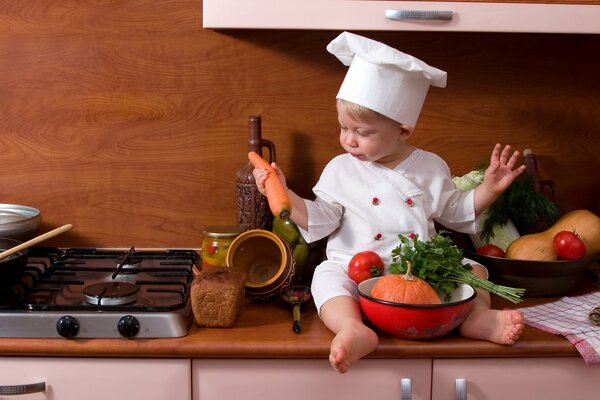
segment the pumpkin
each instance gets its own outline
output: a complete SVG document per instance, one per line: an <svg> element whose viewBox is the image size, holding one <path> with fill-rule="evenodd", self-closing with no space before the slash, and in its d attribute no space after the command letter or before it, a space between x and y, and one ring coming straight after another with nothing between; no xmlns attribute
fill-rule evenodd
<svg viewBox="0 0 600 400"><path fill-rule="evenodd" d="M546 231L521 236L510 244L506 251L506 258L539 261L553 261L559 259L553 248L553 239L556 234L561 231L572 231L579 235L586 247L586 253L585 257L590 257L600 255L600 217L587 210L580 209L571 211L563 216Z"/></svg>
<svg viewBox="0 0 600 400"><path fill-rule="evenodd" d="M393 302L407 304L441 304L440 298L432 287L424 280L411 274L411 264L409 261L406 274L393 274L380 277L371 289L371 296L377 299Z"/></svg>

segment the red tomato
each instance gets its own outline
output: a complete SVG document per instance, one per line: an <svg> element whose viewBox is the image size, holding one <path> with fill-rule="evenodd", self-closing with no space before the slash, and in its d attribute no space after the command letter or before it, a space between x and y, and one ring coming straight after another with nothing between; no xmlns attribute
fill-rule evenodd
<svg viewBox="0 0 600 400"><path fill-rule="evenodd" d="M586 250L584 242L579 237L576 233L568 231L560 231L553 237L553 246L554 250L560 259L569 260L577 260L582 258L586 255Z"/></svg>
<svg viewBox="0 0 600 400"><path fill-rule="evenodd" d="M503 258L505 257L505 253L503 249L493 244L486 244L482 246L481 246L476 250L477 254L488 256L499 257Z"/></svg>
<svg viewBox="0 0 600 400"><path fill-rule="evenodd" d="M349 277L358 284L366 279L382 275L384 270L384 264L379 255L372 251L365 251L357 253L353 256L349 264L348 271Z"/></svg>

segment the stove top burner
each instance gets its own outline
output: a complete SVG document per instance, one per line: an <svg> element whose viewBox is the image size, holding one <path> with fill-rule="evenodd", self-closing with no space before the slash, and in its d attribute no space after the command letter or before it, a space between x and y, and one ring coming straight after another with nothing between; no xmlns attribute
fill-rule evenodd
<svg viewBox="0 0 600 400"><path fill-rule="evenodd" d="M83 291L86 297L86 301L91 304L104 305L118 305L129 304L135 302L139 289L136 285L124 282L100 282L85 287Z"/></svg>
<svg viewBox="0 0 600 400"><path fill-rule="evenodd" d="M140 264L142 260L138 258L131 257L120 267L119 272L120 274L135 273L137 268L139 268ZM117 264L118 266L118 262L117 260Z"/></svg>
<svg viewBox="0 0 600 400"><path fill-rule="evenodd" d="M133 246L128 250L118 250L87 248L73 248L60 250L55 248L34 247L29 249L28 264L18 283L8 292L0 294L0 337L174 337L186 335L192 318L189 294L194 268L198 264L199 256L195 250L136 250Z"/></svg>

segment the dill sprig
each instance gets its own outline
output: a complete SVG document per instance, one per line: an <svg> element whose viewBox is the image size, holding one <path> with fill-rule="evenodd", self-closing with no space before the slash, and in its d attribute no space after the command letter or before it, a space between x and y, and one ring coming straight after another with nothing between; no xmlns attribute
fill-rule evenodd
<svg viewBox="0 0 600 400"><path fill-rule="evenodd" d="M515 180L503 194L488 208L487 213L488 218L484 222L481 235L484 240L488 240L493 234L493 230L495 226L504 226L510 220L517 224L521 233L539 231L539 225L541 220L546 224L553 224L558 218L558 209L556 205L543 194L534 190L532 180L527 174L523 178Z"/></svg>

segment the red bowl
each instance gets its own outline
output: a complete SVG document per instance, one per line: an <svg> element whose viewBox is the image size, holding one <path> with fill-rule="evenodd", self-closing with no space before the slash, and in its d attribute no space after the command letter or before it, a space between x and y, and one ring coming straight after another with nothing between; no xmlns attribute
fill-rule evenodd
<svg viewBox="0 0 600 400"><path fill-rule="evenodd" d="M370 296L371 289L379 277L364 280L358 286L359 300L363 312L370 322L374 324L377 328L390 335L405 339L429 339L445 335L459 326L466 318L472 307L473 301L476 296L475 290L470 286L465 284L460 285L452 294L449 301L442 300L442 304L406 304L380 300Z"/></svg>

